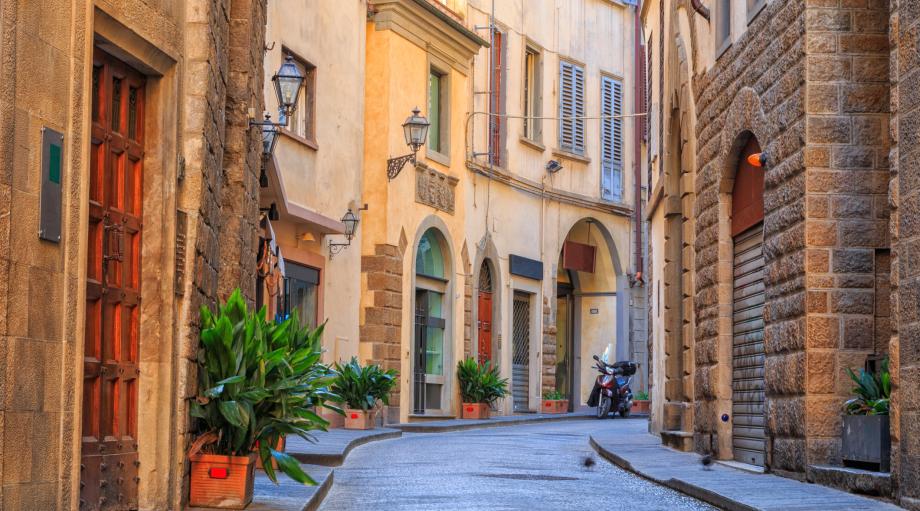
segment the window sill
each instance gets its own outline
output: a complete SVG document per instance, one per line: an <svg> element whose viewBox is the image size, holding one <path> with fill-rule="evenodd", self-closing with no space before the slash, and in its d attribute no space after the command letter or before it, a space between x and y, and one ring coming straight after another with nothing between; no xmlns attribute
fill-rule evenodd
<svg viewBox="0 0 920 511"><path fill-rule="evenodd" d="M521 136L519 140L523 144L542 153L545 152L546 148L543 144L535 140L531 139L527 137Z"/></svg>
<svg viewBox="0 0 920 511"><path fill-rule="evenodd" d="M570 160L581 162L585 164L590 164L591 160L589 157L575 153L556 148L552 150L552 154L559 157Z"/></svg>
<svg viewBox="0 0 920 511"><path fill-rule="evenodd" d="M293 132L287 129L282 128L281 133L287 137L298 143L316 151L318 149L318 145L315 140L311 140L300 136Z"/></svg>
<svg viewBox="0 0 920 511"><path fill-rule="evenodd" d="M450 167L450 159L449 155L445 154L432 150L426 150L426 159L427 159L445 166Z"/></svg>

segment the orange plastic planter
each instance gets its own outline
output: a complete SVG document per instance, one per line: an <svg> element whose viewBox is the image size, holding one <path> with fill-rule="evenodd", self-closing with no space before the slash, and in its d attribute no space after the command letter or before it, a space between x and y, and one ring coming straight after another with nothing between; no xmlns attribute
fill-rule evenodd
<svg viewBox="0 0 920 511"><path fill-rule="evenodd" d="M375 428L374 411L369 409L368 411L353 409L345 409L345 418L344 429L360 430L367 430Z"/></svg>
<svg viewBox="0 0 920 511"><path fill-rule="evenodd" d="M488 419L490 416L490 405L483 403L462 403L462 419Z"/></svg>
<svg viewBox="0 0 920 511"><path fill-rule="evenodd" d="M633 400L632 405L632 412L639 413L648 413L650 408L649 409L650 404L649 400Z"/></svg>
<svg viewBox="0 0 920 511"><path fill-rule="evenodd" d="M560 414L568 412L568 400L543 400L541 412L545 414Z"/></svg>
<svg viewBox="0 0 920 511"><path fill-rule="evenodd" d="M190 457L191 466L189 507L207 507L227 509L244 509L251 503L253 495L255 464L257 457L254 453L247 456L228 456L204 454L198 454Z"/></svg>

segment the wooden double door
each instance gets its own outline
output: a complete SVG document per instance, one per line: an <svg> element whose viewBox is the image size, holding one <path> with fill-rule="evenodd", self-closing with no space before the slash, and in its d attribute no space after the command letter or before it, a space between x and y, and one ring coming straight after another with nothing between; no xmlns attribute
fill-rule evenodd
<svg viewBox="0 0 920 511"><path fill-rule="evenodd" d="M82 425L80 507L85 510L130 510L138 507L138 382L140 375L138 356L140 323L141 255L144 136L144 77L123 62L96 48L93 55L91 148L86 299Z"/></svg>

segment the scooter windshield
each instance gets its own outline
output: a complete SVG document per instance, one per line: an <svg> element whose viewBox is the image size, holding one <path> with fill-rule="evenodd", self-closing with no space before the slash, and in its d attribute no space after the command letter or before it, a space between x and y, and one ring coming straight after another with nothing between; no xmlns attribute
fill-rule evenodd
<svg viewBox="0 0 920 511"><path fill-rule="evenodd" d="M607 345L607 346L601 357L601 361L606 364L611 365L615 362L614 357L615 359L615 350L612 343Z"/></svg>

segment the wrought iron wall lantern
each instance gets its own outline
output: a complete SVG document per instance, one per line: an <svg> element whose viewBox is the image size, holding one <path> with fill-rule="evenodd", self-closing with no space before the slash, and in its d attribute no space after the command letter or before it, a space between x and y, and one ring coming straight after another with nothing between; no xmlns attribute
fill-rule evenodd
<svg viewBox="0 0 920 511"><path fill-rule="evenodd" d="M284 62L279 70L272 78L275 87L276 97L279 107L279 122L272 122L270 114L266 114L264 121L249 120L249 127L261 126L263 149L263 159L270 158L275 148L280 127L286 127L291 114L295 111L298 99L302 89L305 79L295 63L291 55L287 55Z"/></svg>
<svg viewBox="0 0 920 511"><path fill-rule="evenodd" d="M356 233L357 226L360 220L353 212L350 207L340 221L345 225L345 230L344 235L347 242L341 243L337 243L330 240L328 244L330 253L330 260L335 255L339 253L345 248L349 246ZM359 212L369 209L366 203L364 206L358 209Z"/></svg>
<svg viewBox="0 0 920 511"><path fill-rule="evenodd" d="M402 126L404 130L404 134L407 145L412 149L412 153L406 155L388 159L387 164L387 172L388 180L393 180L401 171L405 164L411 161L414 165L417 161L416 156L419 149L425 143L430 125L430 123L425 117L420 115L419 107L415 107L412 111L412 115L406 119Z"/></svg>

